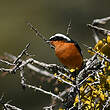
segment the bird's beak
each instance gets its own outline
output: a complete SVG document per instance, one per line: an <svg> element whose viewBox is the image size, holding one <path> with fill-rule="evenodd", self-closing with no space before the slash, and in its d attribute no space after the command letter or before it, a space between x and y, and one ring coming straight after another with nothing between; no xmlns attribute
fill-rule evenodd
<svg viewBox="0 0 110 110"><path fill-rule="evenodd" d="M50 43L50 41L48 40L45 42Z"/></svg>
<svg viewBox="0 0 110 110"><path fill-rule="evenodd" d="M55 48L55 46L54 46L50 43L52 42L48 40L45 42L49 44L51 48Z"/></svg>

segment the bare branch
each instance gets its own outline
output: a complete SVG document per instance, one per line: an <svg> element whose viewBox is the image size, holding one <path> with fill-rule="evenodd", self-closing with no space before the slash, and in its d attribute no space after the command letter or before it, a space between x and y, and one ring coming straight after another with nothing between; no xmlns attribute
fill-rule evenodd
<svg viewBox="0 0 110 110"><path fill-rule="evenodd" d="M55 64L47 64L43 62L40 62L36 60L33 60L33 64L34 63L45 68L46 69L50 70L54 72L62 71L60 72L64 73L69 73L69 70L63 67L59 66Z"/></svg>
<svg viewBox="0 0 110 110"><path fill-rule="evenodd" d="M107 36L109 33L110 35L110 31L103 28L101 28L96 26L90 25L92 24L87 24L87 26L91 29L92 29L101 34L105 36Z"/></svg>
<svg viewBox="0 0 110 110"><path fill-rule="evenodd" d="M106 99L106 104L104 105L102 110L104 110L108 107L110 106L110 98L109 96L107 101Z"/></svg>
<svg viewBox="0 0 110 110"><path fill-rule="evenodd" d="M12 69L10 69L0 68L0 71L3 72L7 72L11 73L12 71Z"/></svg>
<svg viewBox="0 0 110 110"><path fill-rule="evenodd" d="M23 55L26 55L26 53L30 45L30 43L28 43L25 48L26 49L22 49L24 50L20 53L20 56L19 54L17 58L14 62L15 65L19 60L19 58L20 60Z"/></svg>
<svg viewBox="0 0 110 110"><path fill-rule="evenodd" d="M25 87L27 87L42 91L45 93L47 92L47 94L51 94L50 95L53 93L45 91L44 89L44 91L40 88L38 88L34 86L28 85L24 83L24 80L22 68L28 64L33 62L34 63L39 65L50 70L51 69L53 71L57 71L55 70L60 71L56 69L61 69L59 70L64 71L67 69L63 69L63 68L56 65L50 64L51 65L41 62L39 62L31 58L29 59L27 59L24 63L20 58L21 64L20 65L15 67L12 69L11 70L11 71L20 70L22 71L20 71L21 79L21 84ZM53 78L58 78L56 79L60 80L65 83L71 86L75 87L75 85L72 85L74 84L68 82L64 80L60 77L56 75L57 76L51 75ZM40 71L39 70L39 72L40 72ZM66 72L67 72L67 71L66 70ZM53 96L54 96L54 95L53 94Z"/></svg>
<svg viewBox="0 0 110 110"><path fill-rule="evenodd" d="M44 110L53 110L53 107L56 105L50 105L52 106L43 107Z"/></svg>
<svg viewBox="0 0 110 110"><path fill-rule="evenodd" d="M9 101L5 103L3 102L4 94L3 94L0 99L0 103L3 107L2 106L3 110L23 110L19 108L8 103L11 101Z"/></svg>
<svg viewBox="0 0 110 110"><path fill-rule="evenodd" d="M49 92L45 90L38 87L33 86L28 84L23 84L24 86L35 90L36 91L40 91L44 93L52 96L53 97L55 97L63 102L63 99L57 95L56 95L51 92Z"/></svg>
<svg viewBox="0 0 110 110"><path fill-rule="evenodd" d="M53 76L57 79L60 80L64 83L69 85L73 87L75 87L77 86L73 84L67 81L66 81L60 77L56 75L57 76Z"/></svg>
<svg viewBox="0 0 110 110"><path fill-rule="evenodd" d="M107 18L97 19L93 20L92 25L94 26L98 26L106 24L109 20L110 22L110 17L105 17ZM96 43L99 41L99 32L95 30L93 30L93 36Z"/></svg>
<svg viewBox="0 0 110 110"><path fill-rule="evenodd" d="M24 62L21 62L17 64L12 68L10 69L0 68L0 71L5 72L14 73L18 70L21 70L19 69L25 66L29 63L32 63L33 59L27 59L29 60L25 60L27 61L23 63Z"/></svg>
<svg viewBox="0 0 110 110"><path fill-rule="evenodd" d="M71 29L71 18L68 25L68 26L66 35L69 36L69 32Z"/></svg>
<svg viewBox="0 0 110 110"><path fill-rule="evenodd" d="M54 76L47 71L42 69L40 69L37 67L36 67L29 63L28 65L27 63L27 67L32 70L36 72L46 76L54 78L52 77ZM4 54L13 60L16 60L18 58L16 56L6 53ZM24 65L26 62L27 61L21 60Z"/></svg>
<svg viewBox="0 0 110 110"><path fill-rule="evenodd" d="M15 64L9 62L4 60L0 59L0 62L4 63L8 65L14 66Z"/></svg>
<svg viewBox="0 0 110 110"><path fill-rule="evenodd" d="M94 29L93 31L93 36L96 44L97 42L98 44L99 38L99 36L98 31L97 33Z"/></svg>
<svg viewBox="0 0 110 110"><path fill-rule="evenodd" d="M97 54L96 54L86 62L86 64L85 68L80 71L77 78L79 79L77 80L82 80L83 79L83 75L84 77L86 72L86 75L90 73L87 73L87 70L89 70L89 68L93 67L94 61L94 59L96 64L97 59L96 61L95 59L97 58Z"/></svg>
<svg viewBox="0 0 110 110"><path fill-rule="evenodd" d="M37 35L47 43L49 43L47 41L49 40L45 39L47 38L43 36L37 29L38 28L34 28L34 26L30 23L26 24L31 27L30 28L36 33L36 37Z"/></svg>
<svg viewBox="0 0 110 110"><path fill-rule="evenodd" d="M38 36L42 39L43 39L45 43L47 43L50 47L54 49L54 46L51 45L49 41L48 43L48 41L45 36L44 36L35 28L34 27L31 23L28 23L28 26L30 26L32 30L36 33L36 36Z"/></svg>
<svg viewBox="0 0 110 110"><path fill-rule="evenodd" d="M103 25L107 23L109 20L110 22L110 17L104 17L106 18L97 19L93 20L92 25L96 26L99 25Z"/></svg>
<svg viewBox="0 0 110 110"><path fill-rule="evenodd" d="M4 104L4 106L8 109L3 109L6 110L23 110L19 108L10 104L6 104L8 103Z"/></svg>
<svg viewBox="0 0 110 110"><path fill-rule="evenodd" d="M110 17L105 17L107 18L97 19L93 20L92 25L88 24L88 25L92 30L93 28L93 36L96 43L99 41L99 33L103 34L105 36L109 33L106 31L109 31L102 28L97 27L97 26L106 24L109 20L110 22Z"/></svg>

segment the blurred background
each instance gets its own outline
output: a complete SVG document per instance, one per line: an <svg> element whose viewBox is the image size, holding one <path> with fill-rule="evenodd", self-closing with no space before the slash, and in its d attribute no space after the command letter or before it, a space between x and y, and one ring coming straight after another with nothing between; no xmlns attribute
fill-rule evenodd
<svg viewBox="0 0 110 110"><path fill-rule="evenodd" d="M53 50L49 48L49 46L44 43L40 38L35 36L35 33L27 27L27 22L29 22L36 26L41 33L48 38L56 33L59 33L66 34L67 27L70 20L71 18L72 24L72 30L70 31L71 35L70 37L76 41L79 42L83 42L89 46L93 46L95 44L94 40L92 36L92 31L87 28L86 24L91 23L94 19L99 18L110 16L110 0L102 0L104 1L98 0L21 0L23 1L17 0L9 0L11 1L4 0L0 0L0 52L0 56L1 56L6 52L10 53L14 55L18 55L28 42L31 41L31 45L29 51L37 56L33 57L39 61L41 61L49 63L55 63L59 64L59 62L55 56ZM42 110L42 107L50 105L49 104L51 99L50 96L44 94L40 92L35 93L34 91L27 89L23 91L20 84L20 80L19 75L7 75L4 77L0 77L0 97L4 91L5 97L5 101L12 99L12 100L11 104L15 105L23 109L24 110ZM40 79L40 75L36 73L35 72L35 76L31 75L31 72L27 70L26 73L28 78L30 82L31 83L38 86L42 85L43 87L49 91L52 89L50 84L47 85L47 82L43 83L38 83ZM86 47L82 46L84 45L78 44L81 46L84 58L89 57L87 51ZM110 25L109 24L105 26L107 27L106 28L110 29Z"/></svg>

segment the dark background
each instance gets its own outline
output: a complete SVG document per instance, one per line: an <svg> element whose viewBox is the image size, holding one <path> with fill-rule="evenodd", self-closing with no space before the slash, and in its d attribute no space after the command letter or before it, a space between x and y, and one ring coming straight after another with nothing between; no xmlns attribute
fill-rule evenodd
<svg viewBox="0 0 110 110"><path fill-rule="evenodd" d="M37 27L42 34L48 38L56 33L61 33L66 34L67 26L69 22L70 18L72 22L71 38L79 42L83 42L89 46L93 46L94 44L94 40L92 36L92 31L87 28L86 24L90 23L94 20L93 19L106 17L110 15L110 0L8 0L10 1L4 0L0 0L0 56L1 56L6 52L10 53L14 55L18 55L28 42L32 40L30 48L30 52L36 55L35 59L45 62L50 63L55 63L59 64L59 62L56 58L54 54L54 51L49 48L49 46L44 43L40 38L35 36L35 35L27 26L27 22L30 22ZM36 93L31 90L27 89L23 91L20 84L20 80L19 75L6 75L5 77L1 77L0 80L0 97L4 91L5 95L5 101L10 99L14 100L10 103L23 109L24 110L41 110L43 106L47 106L50 102L50 96L44 94L39 92ZM38 86L42 85L45 89L49 90L51 85L52 84L47 84L37 83L41 81L38 81L38 80L40 76L36 73L35 77L33 78L30 71L26 71L26 73L31 84L31 82ZM86 49L83 45L79 44L81 46L84 57L88 57L88 54ZM109 25L105 28L109 29Z"/></svg>

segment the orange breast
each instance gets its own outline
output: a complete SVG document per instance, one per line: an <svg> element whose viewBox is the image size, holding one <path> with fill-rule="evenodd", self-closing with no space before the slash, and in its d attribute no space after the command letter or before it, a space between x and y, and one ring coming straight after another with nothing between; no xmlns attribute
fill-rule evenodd
<svg viewBox="0 0 110 110"><path fill-rule="evenodd" d="M70 68L81 68L83 60L83 59L79 51L76 46L72 43L69 43L61 42L58 41L54 43L56 56L57 56L61 63L66 66Z"/></svg>

